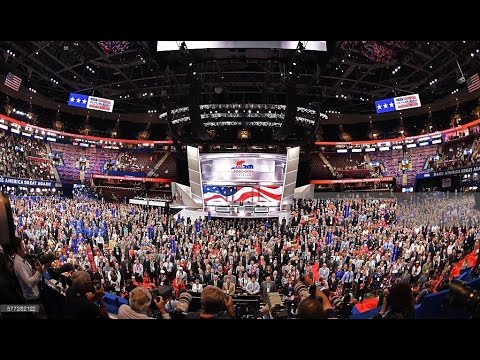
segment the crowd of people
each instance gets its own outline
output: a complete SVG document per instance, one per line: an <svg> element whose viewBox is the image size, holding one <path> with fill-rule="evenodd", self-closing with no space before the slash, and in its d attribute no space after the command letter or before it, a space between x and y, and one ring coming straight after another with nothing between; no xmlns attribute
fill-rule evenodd
<svg viewBox="0 0 480 360"><path fill-rule="evenodd" d="M435 171L446 170L470 166L478 164L480 160L480 142L475 138L467 137L466 140L454 142L440 146L437 150L437 154L428 158L427 161L427 167Z"/></svg>
<svg viewBox="0 0 480 360"><path fill-rule="evenodd" d="M2 131L0 134L0 171L3 175L18 178L41 179L55 181L55 175L51 163L48 159L47 149L43 143L22 137L14 137Z"/></svg>
<svg viewBox="0 0 480 360"><path fill-rule="evenodd" d="M285 302L296 299L295 284L306 276L315 279L316 286L326 294L333 304L339 306L345 296L360 301L366 297L381 294L396 283L408 284L413 290L414 296L430 293L449 285L451 266L467 254L479 248L480 236L480 220L471 195L448 198L438 195L403 202L393 198L354 197L346 194L341 198L304 200L293 201L290 221L279 223L275 220L256 219L184 218L179 215L164 214L160 208L114 203L89 198L71 199L56 197L11 197L17 235L24 243L24 254L52 252L56 255L51 267L58 268L70 263L72 271L86 270L94 283L101 285L103 289L128 298L130 291L137 286L150 289L162 286L170 286L175 300L185 290L201 294L209 285L220 288L226 295L244 294L258 296L266 303L270 292L280 292Z"/></svg>

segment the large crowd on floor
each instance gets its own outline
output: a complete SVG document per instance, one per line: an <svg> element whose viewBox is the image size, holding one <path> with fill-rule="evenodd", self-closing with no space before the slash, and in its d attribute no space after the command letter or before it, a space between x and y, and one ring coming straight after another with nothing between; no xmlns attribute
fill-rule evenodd
<svg viewBox="0 0 480 360"><path fill-rule="evenodd" d="M478 249L480 241L480 218L472 195L449 198L438 195L402 202L394 198L353 197L346 194L342 198L299 200L292 203L290 220L279 223L270 219L193 219L163 214L161 208L114 203L105 203L100 200L47 197L30 198L24 197L11 198L17 235L24 239L27 253L55 252L57 258L51 266L59 268L69 262L75 270L87 270L95 282L101 283L106 290L125 297L133 287L171 286L175 298L184 289L200 293L206 285L215 285L230 295L241 293L260 296L265 302L269 292L278 291L285 300L295 298L294 284L305 274L309 274L332 299L348 293L359 301L366 297L379 294L395 283L407 283L413 288L419 302L426 295L448 285L452 266L467 254Z"/></svg>

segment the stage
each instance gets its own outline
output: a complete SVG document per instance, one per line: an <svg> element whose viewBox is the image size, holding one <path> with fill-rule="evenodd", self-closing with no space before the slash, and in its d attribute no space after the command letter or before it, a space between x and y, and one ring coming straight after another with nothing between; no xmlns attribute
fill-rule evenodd
<svg viewBox="0 0 480 360"><path fill-rule="evenodd" d="M274 207L252 206L208 206L205 209L174 205L170 207L175 213L179 212L182 217L199 218L208 217L210 211L210 217L215 218L269 218L290 219L290 211L286 209L282 211L278 206Z"/></svg>
<svg viewBox="0 0 480 360"><path fill-rule="evenodd" d="M257 213L253 212L241 211L221 212L211 211L209 215L213 218L278 218L282 215L282 211L273 211L266 213ZM208 215L208 211L204 213Z"/></svg>

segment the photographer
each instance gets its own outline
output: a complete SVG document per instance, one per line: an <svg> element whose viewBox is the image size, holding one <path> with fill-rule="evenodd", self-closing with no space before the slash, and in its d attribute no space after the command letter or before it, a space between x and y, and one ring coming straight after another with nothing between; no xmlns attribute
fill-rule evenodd
<svg viewBox="0 0 480 360"><path fill-rule="evenodd" d="M21 287L23 295L27 304L34 304L39 305L39 312L36 314L38 318L47 318L45 309L42 302L39 284L43 277L43 273L48 269L46 264L42 266L39 261L35 261L35 270L33 269L31 264L26 260L25 245L24 241L18 238L14 238L13 243L13 247L15 252L14 265L14 270Z"/></svg>
<svg viewBox="0 0 480 360"><path fill-rule="evenodd" d="M118 319L155 319L149 315L151 315L152 294L149 291L142 287L137 287L130 292L129 297L129 305L124 304L120 306L118 313ZM170 314L168 314L165 308L165 304L163 299L160 295L157 298L153 299L155 306L159 311L163 319L170 319Z"/></svg>
<svg viewBox="0 0 480 360"><path fill-rule="evenodd" d="M233 298L230 296L226 296L224 292L219 288L212 285L208 285L203 290L201 294L201 312L188 312L186 319L235 319L235 311L233 305Z"/></svg>
<svg viewBox="0 0 480 360"><path fill-rule="evenodd" d="M22 292L14 273L13 262L9 255L5 254L1 245L0 248L0 304L25 304L25 300L22 295ZM29 318L29 313L0 313L0 319L22 319Z"/></svg>
<svg viewBox="0 0 480 360"><path fill-rule="evenodd" d="M414 299L412 291L408 284L401 283L397 283L391 287L388 293L384 298L381 310L379 314L374 318L389 319L414 319Z"/></svg>
<svg viewBox="0 0 480 360"><path fill-rule="evenodd" d="M75 271L71 276L72 285L68 289L66 295L66 301L65 318L78 319L89 319L108 318L108 312L103 299L105 293L103 289L100 285L94 287L92 283L90 275L85 271Z"/></svg>
<svg viewBox="0 0 480 360"><path fill-rule="evenodd" d="M314 281L309 275L305 274L304 277L304 283L298 282L295 286L295 292L300 296L300 303L298 307L298 317L301 319L329 319L336 318L335 312L331 303L327 296L318 288L314 285Z"/></svg>

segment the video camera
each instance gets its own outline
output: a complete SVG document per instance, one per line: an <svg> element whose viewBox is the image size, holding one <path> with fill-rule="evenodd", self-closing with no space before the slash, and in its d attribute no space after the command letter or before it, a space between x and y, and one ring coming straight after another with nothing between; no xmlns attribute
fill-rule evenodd
<svg viewBox="0 0 480 360"><path fill-rule="evenodd" d="M52 253L42 253L40 254L27 254L25 255L25 259L32 261L35 263L36 262L41 263L39 264L44 265L54 261L57 257Z"/></svg>
<svg viewBox="0 0 480 360"><path fill-rule="evenodd" d="M450 292L456 300L463 304L470 315L474 318L480 318L480 292L477 290L472 288L461 281L454 279L449 285Z"/></svg>
<svg viewBox="0 0 480 360"><path fill-rule="evenodd" d="M294 292L296 296L291 299L285 299L282 301L278 293L270 293L268 298L268 302L270 309L270 314L273 319L279 319L292 318L296 317L298 306L302 301L310 296L314 296L316 289L315 284L309 287L302 282L299 282L294 285Z"/></svg>
<svg viewBox="0 0 480 360"><path fill-rule="evenodd" d="M166 310L169 311L172 319L180 319L185 318L190 306L192 299L192 295L185 291L180 293L174 309L172 311ZM157 299L161 296L164 300L166 304L168 300L172 301L172 291L171 287L167 286L160 286L150 291L152 298L152 302L151 306L153 317L160 318L161 316L158 312L154 299Z"/></svg>

